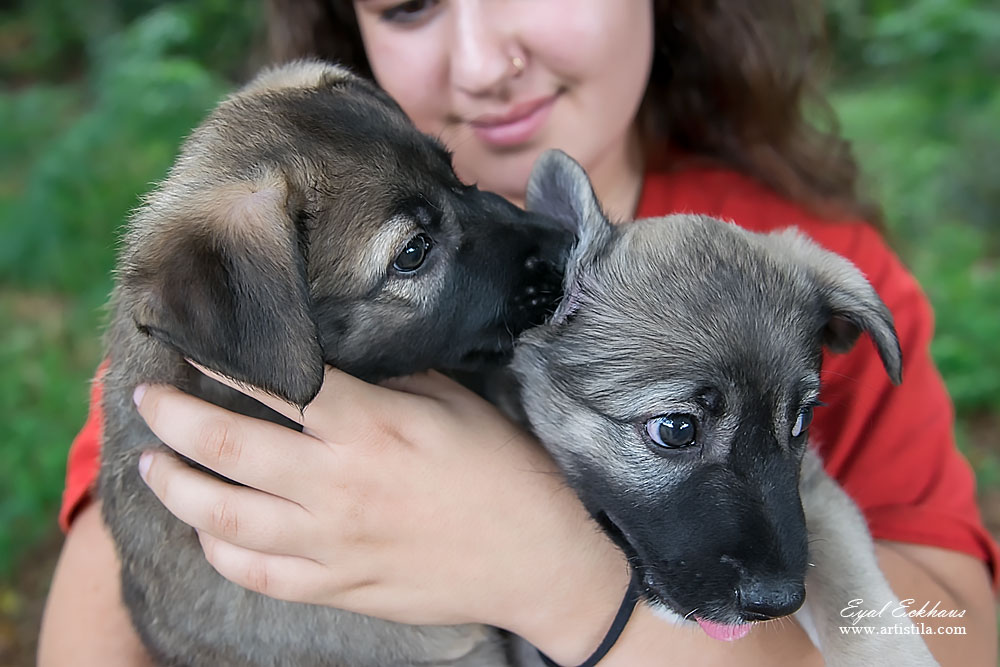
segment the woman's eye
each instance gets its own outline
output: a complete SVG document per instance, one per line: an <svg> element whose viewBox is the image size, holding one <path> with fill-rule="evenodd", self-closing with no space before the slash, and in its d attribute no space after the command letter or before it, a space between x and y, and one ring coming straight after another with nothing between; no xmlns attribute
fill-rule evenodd
<svg viewBox="0 0 1000 667"><path fill-rule="evenodd" d="M433 244L432 239L426 234L422 233L412 237L404 248L395 259L393 263L393 267L397 272L404 273L411 273L417 270L424 262Z"/></svg>
<svg viewBox="0 0 1000 667"><path fill-rule="evenodd" d="M675 413L653 418L646 422L646 431L653 442L662 447L670 449L676 449L690 446L696 442L696 420L692 415L679 413Z"/></svg>
<svg viewBox="0 0 1000 667"><path fill-rule="evenodd" d="M791 437L796 438L803 434L808 428L812 421L813 417L813 406L809 406L800 411L791 432Z"/></svg>
<svg viewBox="0 0 1000 667"><path fill-rule="evenodd" d="M411 23L419 21L426 12L434 6L438 4L439 0L409 0L390 7L384 10L380 13L380 17L383 21L399 23Z"/></svg>

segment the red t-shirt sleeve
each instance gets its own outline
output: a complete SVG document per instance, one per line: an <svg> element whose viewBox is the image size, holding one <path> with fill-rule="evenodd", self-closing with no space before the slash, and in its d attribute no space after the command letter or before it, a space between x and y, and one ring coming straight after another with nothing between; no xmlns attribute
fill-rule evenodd
<svg viewBox="0 0 1000 667"><path fill-rule="evenodd" d="M903 383L893 387L869 338L864 335L848 354L824 355L821 398L827 405L818 409L810 432L823 457L827 471L845 488L865 515L874 538L935 546L969 554L986 562L992 571L994 590L1000 583L1000 550L984 526L976 502L974 477L970 466L955 446L952 404L928 350L933 331L933 313L921 289L876 231L862 222L834 223L818 219L736 172L717 169L657 174L646 179L637 217L659 216L674 212L692 212L729 219L746 228L764 232L794 225L825 247L851 260L868 278L892 312L903 353Z"/></svg>
<svg viewBox="0 0 1000 667"><path fill-rule="evenodd" d="M101 405L102 393L102 377L106 365L106 361L98 369L91 387L89 412L85 424L74 440L69 450L65 485L58 520L63 532L67 531L77 511L88 502L98 477L100 453L103 429L103 413Z"/></svg>

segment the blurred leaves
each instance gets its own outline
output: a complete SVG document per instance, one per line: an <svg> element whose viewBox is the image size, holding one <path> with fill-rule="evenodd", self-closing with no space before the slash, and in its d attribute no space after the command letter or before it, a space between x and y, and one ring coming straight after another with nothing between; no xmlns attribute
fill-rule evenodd
<svg viewBox="0 0 1000 667"><path fill-rule="evenodd" d="M937 334L932 345L933 355L947 382L949 389L960 415L993 412L995 417L1000 405L1000 266L994 254L985 252L983 234L968 225L953 224L939 226L926 240L927 244L921 252L915 254L913 265L917 275L926 277L923 284L935 306L937 326ZM994 433L994 446L999 444Z"/></svg>
<svg viewBox="0 0 1000 667"><path fill-rule="evenodd" d="M88 49L92 57L87 76L74 84L44 89L33 87L2 93L2 115L9 117L0 132L0 145L11 145L12 150L0 163L0 173L7 175L0 199L6 242L0 249L0 279L10 284L41 286L64 290L99 280L103 286L114 255L112 231L137 203L137 196L164 174L182 138L229 88L230 84L185 49L185 44L215 43L215 34L206 34L203 3L180 3L158 7ZM67 121L65 109L76 113Z"/></svg>
<svg viewBox="0 0 1000 667"><path fill-rule="evenodd" d="M40 79L60 81L91 71L105 50L105 43L131 31L135 23L155 14L160 14L159 28L167 27L163 15L173 17L184 34L166 44L148 32L140 36L154 38L147 52L170 56L182 55L223 76L238 78L247 75L248 57L262 28L261 4L257 2L234 2L230 0L192 0L169 2L161 0L90 0L85 3L68 0L16 0L0 9L0 80L34 82Z"/></svg>
<svg viewBox="0 0 1000 667"><path fill-rule="evenodd" d="M109 292L117 229L145 191L165 174L184 136L233 85L230 76L242 78L259 29L258 5L217 0L166 3L120 2L73 3L66 0L41 0L0 13L0 52L9 41L26 45L27 51L1 64L6 84L0 93L0 323L0 408L7 417L0 451L0 578L9 573L17 554L51 528L61 493L67 447L86 414L88 381L100 357L101 307Z"/></svg>
<svg viewBox="0 0 1000 667"><path fill-rule="evenodd" d="M95 321L91 310L78 308L66 297L44 293L2 290L0 294L0 321L5 323L0 330L0 405L7 416L0 457L0 579L9 571L19 553L52 530L54 510L60 500L68 444L85 415L89 376L100 351Z"/></svg>
<svg viewBox="0 0 1000 667"><path fill-rule="evenodd" d="M851 139L866 175L866 183L884 207L892 241L926 290L936 310L937 334L931 349L953 396L961 420L1000 414L1000 188L1000 85L1000 12L972 0L917 0L913 2L842 0L829 3L831 29L837 54L838 90L834 100L845 134ZM994 433L992 446L1000 449L1000 435Z"/></svg>
<svg viewBox="0 0 1000 667"><path fill-rule="evenodd" d="M828 23L838 69L855 77L881 77L888 73L917 76L930 93L939 86L952 90L963 88L979 93L990 92L990 77L984 74L1000 70L1000 13L995 5L979 0L828 0Z"/></svg>

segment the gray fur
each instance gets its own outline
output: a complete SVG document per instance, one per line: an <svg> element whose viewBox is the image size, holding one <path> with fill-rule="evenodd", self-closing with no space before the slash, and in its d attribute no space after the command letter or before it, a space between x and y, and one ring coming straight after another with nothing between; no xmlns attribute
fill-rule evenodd
<svg viewBox="0 0 1000 667"><path fill-rule="evenodd" d="M862 330L872 337L892 379L900 381L901 358L889 311L855 267L791 230L762 236L705 216L680 215L613 225L602 215L581 167L555 151L540 159L532 176L527 205L579 228L580 239L566 272L566 301L549 324L527 331L519 341L512 366L520 382L523 406L532 427L597 521L623 549L642 576L646 601L681 616L726 624L752 622L795 613L803 601L816 627L816 641L830 665L936 664L919 635L841 635L836 626L849 624L838 613L855 597L877 605L896 600L877 564L865 522L849 497L824 472L816 454L792 430L800 412L817 400L822 344L847 350ZM697 439L689 446L667 450L655 443L644 425L659 415L687 415L697 420ZM907 619L886 618L885 624L910 624Z"/></svg>
<svg viewBox="0 0 1000 667"><path fill-rule="evenodd" d="M537 294L556 291L568 230L580 238L566 274L565 297L548 324L526 334L513 364L523 387L523 405L507 400L511 413L524 412L587 506L645 574L647 600L677 609L670 586L680 573L725 584L737 559L715 540L699 557L712 567L674 571L655 541L635 547L631 532L689 538L693 550L706 528L734 540L753 525L753 542L778 548L751 549L760 585L806 576L795 547L812 533L808 558L817 565L806 580L821 647L831 664L863 664L882 646L829 634L833 606L856 590L873 599L891 594L874 560L862 518L804 447L786 437L795 410L817 394L820 344L846 349L863 329L873 337L893 379L899 378L899 353L888 312L854 268L794 235L755 236L714 220L690 216L609 226L582 170L559 152L544 156L529 189L529 205L564 224L562 231L457 182L439 145L417 133L384 93L343 71L320 63L299 63L267 73L222 104L190 138L169 177L136 214L124 239L107 340L110 366L104 379L106 424L99 494L123 564L123 593L137 628L159 664L267 667L453 665L467 667L508 664L499 632L482 626L418 627L395 624L332 609L274 601L224 581L208 565L191 530L171 517L136 475L138 454L155 439L133 408L130 394L139 382L166 382L231 409L280 422L282 418L197 373L183 361L184 356L301 405L317 392L324 362L368 378L502 359L516 335L549 306ZM673 410L712 412L710 435L697 456L662 456L646 444L635 420ZM385 270L408 236L433 222L444 240L435 246L440 263L411 280L387 280ZM931 664L922 641L896 636L881 640L907 664ZM665 502L698 477L690 497L703 504L692 523ZM700 613L722 622L738 618L732 603L713 593ZM423 338L442 340L445 350L429 345L414 360L401 355ZM520 234L538 241L508 240Z"/></svg>
<svg viewBox="0 0 1000 667"><path fill-rule="evenodd" d="M326 362L369 380L431 368L473 368L510 352L515 334L544 317L556 290L571 237L553 223L458 182L441 145L416 131L385 93L339 68L308 61L268 72L223 103L190 137L169 176L132 217L121 249L106 345L110 364L103 379L105 427L98 494L121 559L123 595L139 634L158 664L173 667L368 667L445 665L481 667L507 664L499 631L482 626L420 627L396 624L328 608L281 602L253 593L221 578L205 560L194 532L167 512L137 476L137 457L156 440L134 408L131 395L139 383L169 383L228 408L292 426L273 412L199 374L183 360L187 357L302 406L316 395ZM404 246L423 231L435 240L419 272L403 275L390 268Z"/></svg>

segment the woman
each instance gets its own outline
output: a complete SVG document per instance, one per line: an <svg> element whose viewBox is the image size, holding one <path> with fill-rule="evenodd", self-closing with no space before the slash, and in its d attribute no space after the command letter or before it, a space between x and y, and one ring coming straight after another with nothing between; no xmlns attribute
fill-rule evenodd
<svg viewBox="0 0 1000 667"><path fill-rule="evenodd" d="M856 172L844 142L805 123L803 104L812 97L811 64L816 55L818 10L782 2L764 3L639 0L331 0L272 0L272 43L279 58L312 54L342 61L375 78L425 132L438 135L453 152L458 175L520 203L532 161L546 148L563 148L584 165L612 218L647 217L684 209L729 218L750 229L767 230L793 224L861 267L895 314L908 375L900 388L891 388L869 343L861 342L851 354L825 359L823 401L812 430L829 470L858 502L873 531L881 564L899 597L961 611L966 635L927 635L928 645L943 664L995 664L996 629L988 566L996 571L997 551L977 516L971 472L954 447L950 404L928 354L932 315L919 289L871 226L855 220L876 218L855 196ZM142 415L167 445L248 487L221 485L164 454L143 457L142 475L170 510L198 529L207 557L225 577L276 597L329 605L410 623L486 622L527 637L559 664L579 664L592 654L610 627L629 577L622 555L602 536L555 474L553 464L531 438L469 392L433 373L372 387L331 369L321 394L305 413L307 435L290 432L280 443L263 439L253 423L163 387L143 388L136 397ZM118 600L115 555L87 490L95 479L100 415L97 409L73 447L63 518L74 518L54 581L41 637L40 664L142 664L146 659ZM819 656L797 623L770 623L737 642L721 643L690 627L665 623L640 604L602 665L662 664L663 655L688 664L822 664ZM925 625L951 625L956 619L926 618Z"/></svg>

